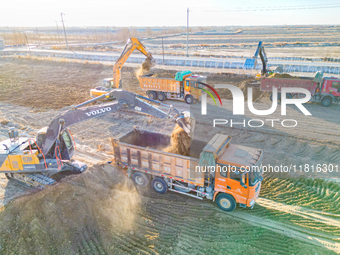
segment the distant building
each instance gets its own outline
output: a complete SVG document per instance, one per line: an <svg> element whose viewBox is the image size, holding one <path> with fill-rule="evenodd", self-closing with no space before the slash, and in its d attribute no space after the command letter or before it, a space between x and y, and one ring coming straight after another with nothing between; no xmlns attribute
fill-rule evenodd
<svg viewBox="0 0 340 255"><path fill-rule="evenodd" d="M3 39L0 38L0 50L4 49L5 48L5 44Z"/></svg>

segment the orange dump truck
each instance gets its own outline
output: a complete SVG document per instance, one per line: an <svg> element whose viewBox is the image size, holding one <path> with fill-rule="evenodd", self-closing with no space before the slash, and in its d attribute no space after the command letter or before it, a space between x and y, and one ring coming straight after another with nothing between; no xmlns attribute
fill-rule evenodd
<svg viewBox="0 0 340 255"><path fill-rule="evenodd" d="M171 191L183 194L200 199L208 199L216 202L219 207L225 211L233 211L238 203L242 207L253 207L260 192L262 177L262 173L261 164L263 156L263 150L238 145L230 144L231 136L216 134L208 143L203 141L193 139L191 147L191 153L190 157L166 152L161 150L170 146L171 136L136 128L120 138L113 140L113 145L116 164L127 169L129 178L130 176L136 185L143 187L150 185L157 192L162 194Z"/></svg>
<svg viewBox="0 0 340 255"><path fill-rule="evenodd" d="M206 76L193 75L190 71L184 71L176 73L175 79L169 78L162 78L152 77L153 74L139 76L139 80L140 86L146 93L150 99L162 101L169 99L185 100L186 104L190 104L201 99L202 87L201 83L206 83Z"/></svg>

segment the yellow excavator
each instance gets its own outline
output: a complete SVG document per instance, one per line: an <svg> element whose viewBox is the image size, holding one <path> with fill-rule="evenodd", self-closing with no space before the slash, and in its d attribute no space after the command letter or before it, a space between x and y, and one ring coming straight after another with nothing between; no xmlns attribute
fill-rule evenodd
<svg viewBox="0 0 340 255"><path fill-rule="evenodd" d="M107 93L111 90L117 88L122 88L121 77L121 69L124 64L129 57L136 48L139 51L147 57L142 66L144 70L148 71L151 67L155 65L155 61L152 56L150 52L148 52L143 44L136 38L129 38L121 54L117 60L113 67L113 78L107 78L103 80L103 86L97 87L90 90L90 94L92 98L95 98L102 95Z"/></svg>
<svg viewBox="0 0 340 255"><path fill-rule="evenodd" d="M41 188L47 185L52 185L66 174L75 174L84 172L88 167L82 162L72 159L76 146L72 135L69 129L70 126L93 118L112 113L125 109L138 113L153 116L162 119L168 119L176 123L191 137L195 124L195 119L191 116L189 112L181 112L172 106L144 97L133 92L126 91L121 89L114 89L107 93L94 99L89 100L78 105L72 106L67 110L61 113L52 120L48 127L45 127L38 131L36 139L32 137L19 136L18 130L12 129L9 130L9 139L0 142L0 173L4 173L8 179L14 179L32 186ZM98 100L103 99L108 96L118 99L104 104L98 104L92 105L92 103ZM150 104L150 102L161 106L167 110L164 111Z"/></svg>

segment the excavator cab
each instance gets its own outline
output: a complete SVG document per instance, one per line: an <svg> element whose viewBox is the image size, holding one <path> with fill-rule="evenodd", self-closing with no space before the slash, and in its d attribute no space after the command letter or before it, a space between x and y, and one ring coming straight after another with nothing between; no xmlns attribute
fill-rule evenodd
<svg viewBox="0 0 340 255"><path fill-rule="evenodd" d="M90 94L91 98L95 98L100 96L106 93L111 91L113 89L114 83L113 78L107 78L103 79L103 86L99 86L94 89L92 89L90 90ZM109 98L109 95L108 97L105 98Z"/></svg>
<svg viewBox="0 0 340 255"><path fill-rule="evenodd" d="M58 142L57 140L45 156L47 157L45 158L55 158L55 156L60 157L64 160L70 160L72 157L74 153L75 149L75 145L72 136L71 132L67 129L66 129L61 132ZM42 148L45 142L47 129L49 127L44 127L38 131L37 138L36 137L37 145L41 148Z"/></svg>
<svg viewBox="0 0 340 255"><path fill-rule="evenodd" d="M107 78L103 80L103 87L111 90L113 87L113 78Z"/></svg>

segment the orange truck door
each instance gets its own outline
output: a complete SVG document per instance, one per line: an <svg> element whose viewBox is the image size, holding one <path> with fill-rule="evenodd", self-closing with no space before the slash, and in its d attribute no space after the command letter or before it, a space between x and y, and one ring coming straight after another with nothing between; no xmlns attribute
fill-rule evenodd
<svg viewBox="0 0 340 255"><path fill-rule="evenodd" d="M198 89L198 87L196 86L198 86L197 82L190 82L190 86L191 94L195 99L199 99L200 93L200 89Z"/></svg>
<svg viewBox="0 0 340 255"><path fill-rule="evenodd" d="M185 80L184 82L185 86L184 85L185 95L187 94L190 94L190 87L189 80Z"/></svg>
<svg viewBox="0 0 340 255"><path fill-rule="evenodd" d="M247 204L247 200L249 196L249 191L248 186L249 188L248 182L247 173L243 173L236 170L237 171L230 170L229 173L228 183L227 181L228 186L227 189L230 187L230 189L234 195L234 199L235 198L237 203Z"/></svg>
<svg viewBox="0 0 340 255"><path fill-rule="evenodd" d="M248 180L247 175L246 173L242 173L238 171L232 171L234 170L228 168L229 171L223 171L223 170L215 172L215 190L221 192L227 193L232 195L235 199L237 203L246 204L247 204L247 199L249 194L248 185ZM221 169L223 169L222 166ZM241 182L242 180L243 184Z"/></svg>

